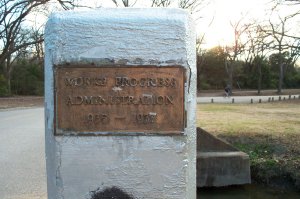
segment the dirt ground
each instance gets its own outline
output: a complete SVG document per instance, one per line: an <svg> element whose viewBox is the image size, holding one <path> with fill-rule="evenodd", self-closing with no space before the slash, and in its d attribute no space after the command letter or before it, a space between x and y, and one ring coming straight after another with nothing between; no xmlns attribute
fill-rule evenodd
<svg viewBox="0 0 300 199"><path fill-rule="evenodd" d="M12 97L1 97L0 100L0 109L12 108L21 107L42 107L44 104L44 97L36 96L16 96Z"/></svg>

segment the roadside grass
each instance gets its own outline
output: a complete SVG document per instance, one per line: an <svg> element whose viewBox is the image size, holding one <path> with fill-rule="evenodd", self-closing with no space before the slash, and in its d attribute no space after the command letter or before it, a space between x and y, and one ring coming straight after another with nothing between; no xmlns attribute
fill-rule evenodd
<svg viewBox="0 0 300 199"><path fill-rule="evenodd" d="M294 133L298 134L300 129L300 101L298 100L288 102L283 102L259 104L198 104L197 109L197 125L214 134L225 133L235 134L238 133L247 133L281 135Z"/></svg>
<svg viewBox="0 0 300 199"><path fill-rule="evenodd" d="M300 100L294 100L290 101L258 104L198 104L197 109L197 125L207 131L218 137L227 141L242 151L246 152L250 156L251 165L252 181L257 183L285 188L293 188L300 191Z"/></svg>

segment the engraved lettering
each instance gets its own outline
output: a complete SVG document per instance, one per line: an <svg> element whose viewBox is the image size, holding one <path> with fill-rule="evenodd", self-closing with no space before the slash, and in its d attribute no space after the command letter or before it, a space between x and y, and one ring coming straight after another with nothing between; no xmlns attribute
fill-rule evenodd
<svg viewBox="0 0 300 199"><path fill-rule="evenodd" d="M136 116L136 120L138 123L142 123L143 118L141 114L137 114Z"/></svg>
<svg viewBox="0 0 300 199"><path fill-rule="evenodd" d="M108 124L109 122L109 118L107 114L102 114L101 122L104 124Z"/></svg>
<svg viewBox="0 0 300 199"><path fill-rule="evenodd" d="M115 86L117 86L118 87L122 85L122 78L120 77L116 77L115 80Z"/></svg>
<svg viewBox="0 0 300 199"><path fill-rule="evenodd" d="M84 104L92 104L92 100L93 96L84 96Z"/></svg>
<svg viewBox="0 0 300 199"><path fill-rule="evenodd" d="M125 86L130 86L130 82L129 78L125 77L124 79L123 77L124 85Z"/></svg>
<svg viewBox="0 0 300 199"><path fill-rule="evenodd" d="M87 77L84 77L85 86L90 86L91 82L91 78Z"/></svg>
<svg viewBox="0 0 300 199"><path fill-rule="evenodd" d="M164 102L164 97L162 96L158 96L157 99L157 104L162 105Z"/></svg>
<svg viewBox="0 0 300 199"><path fill-rule="evenodd" d="M101 103L101 105L106 103L106 101L103 97L102 99L102 96L98 96L97 98L98 100L97 101L100 105Z"/></svg>
<svg viewBox="0 0 300 199"><path fill-rule="evenodd" d="M67 106L74 105L121 105L119 104L126 105L156 105L173 105L174 103L174 97L172 96L162 96L148 95L144 95L142 96L74 96L76 97L70 96L66 96L66 97L65 101Z"/></svg>
<svg viewBox="0 0 300 199"><path fill-rule="evenodd" d="M130 80L130 86L133 87L137 86L137 80L133 78L131 79Z"/></svg>
<svg viewBox="0 0 300 199"><path fill-rule="evenodd" d="M139 97L137 104L141 104L144 105L145 104L143 99L145 99L143 97Z"/></svg>
<svg viewBox="0 0 300 199"><path fill-rule="evenodd" d="M72 86L73 84L73 82L71 78L65 78L65 82L64 80L66 86Z"/></svg>
<svg viewBox="0 0 300 199"><path fill-rule="evenodd" d="M134 97L133 96L129 96L128 99L128 104L134 104Z"/></svg>
<svg viewBox="0 0 300 199"><path fill-rule="evenodd" d="M109 116L107 115L109 114L97 113L98 114L89 113L85 118L86 122L88 122L90 124L108 124L110 120Z"/></svg>
<svg viewBox="0 0 300 199"><path fill-rule="evenodd" d="M165 103L166 105L171 104L173 104L173 96L165 96Z"/></svg>
<svg viewBox="0 0 300 199"><path fill-rule="evenodd" d="M79 96L78 97L77 95L76 100L74 104L79 105L83 103L83 97Z"/></svg>
<svg viewBox="0 0 300 199"><path fill-rule="evenodd" d="M139 82L139 85L142 87L144 87L146 83L146 79L145 78L141 78Z"/></svg>
<svg viewBox="0 0 300 199"><path fill-rule="evenodd" d="M69 96L68 95L66 102L67 100L66 104L68 105L72 105L71 97Z"/></svg>
<svg viewBox="0 0 300 199"><path fill-rule="evenodd" d="M75 81L73 82L75 82L74 86L80 86L84 83L83 82L82 78L83 79L82 77L79 77L74 79Z"/></svg>
<svg viewBox="0 0 300 199"><path fill-rule="evenodd" d="M150 78L148 78L148 87L152 86L155 87L156 87L156 79Z"/></svg>
<svg viewBox="0 0 300 199"><path fill-rule="evenodd" d="M133 87L139 86L142 87L175 87L176 83L176 79L174 78L171 79L167 78L140 78L140 79L124 77L115 77L115 86L118 87L126 87L124 86Z"/></svg>
<svg viewBox="0 0 300 199"><path fill-rule="evenodd" d="M171 87L175 87L176 85L176 80L177 79L173 78L171 80Z"/></svg>
<svg viewBox="0 0 300 199"><path fill-rule="evenodd" d="M87 119L89 122L93 122L93 115L92 114L88 114Z"/></svg>
<svg viewBox="0 0 300 199"><path fill-rule="evenodd" d="M157 81L158 79L157 83L158 81L157 86L160 87L164 86L164 79L162 78L158 78Z"/></svg>
<svg viewBox="0 0 300 199"><path fill-rule="evenodd" d="M65 78L64 81L66 86L69 87L81 87L100 86L105 86L107 83L107 79L106 77L100 78L102 77L74 77L72 78Z"/></svg>
<svg viewBox="0 0 300 199"><path fill-rule="evenodd" d="M95 78L95 85L98 86L105 86L107 83L107 78L103 77L105 78Z"/></svg>
<svg viewBox="0 0 300 199"><path fill-rule="evenodd" d="M115 104L117 104L117 105L121 103L121 98L117 96L117 98L116 96L114 102L115 100Z"/></svg>
<svg viewBox="0 0 300 199"><path fill-rule="evenodd" d="M135 117L136 122L140 124L151 124L155 123L157 118L157 114L155 113L151 113L147 114L136 114Z"/></svg>

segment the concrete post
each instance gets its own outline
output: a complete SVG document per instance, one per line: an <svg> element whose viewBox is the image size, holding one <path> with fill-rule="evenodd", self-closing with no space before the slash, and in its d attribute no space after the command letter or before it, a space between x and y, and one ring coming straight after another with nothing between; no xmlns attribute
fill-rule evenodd
<svg viewBox="0 0 300 199"><path fill-rule="evenodd" d="M71 11L52 14L47 23L45 31L45 119L47 182L49 199L62 199L93 198L97 193L112 190L116 193L129 195L133 198L162 199L196 199L196 74L195 33L192 20L187 12L180 9L131 9L102 9L93 11L77 12ZM153 122L163 122L156 113L150 111L161 105L159 109L165 112L171 116L176 114L177 106L172 104L177 100L181 103L184 110L179 120L183 123L175 130L165 130L173 128L167 124L163 127L153 125L153 129L145 127L145 122L150 122L152 117L158 117ZM136 128L131 127L132 123L110 123L110 127L105 127L108 117L117 113L128 115L133 114L125 109L149 111L149 118L144 119ZM175 89L182 84L183 97L179 99L172 96L164 96L159 92L179 92ZM89 93L104 92L98 87L107 85L116 78L116 86L104 93L93 96ZM182 78L185 82L179 82L177 77L167 78L175 70L184 71ZM134 95L134 90L137 86L143 93L138 101ZM112 97L107 95L128 94L130 88L131 95L121 98ZM72 96L72 91L76 92L82 88L83 96ZM93 127L91 122L99 121L103 126ZM93 115L85 110L95 113L105 110L105 114ZM87 119L86 126L80 125L81 118ZM126 76L141 75L140 80L136 77L129 80ZM152 106L146 100L150 95ZM151 78L147 79L145 74L149 74ZM118 78L124 78L120 83ZM114 108L115 113L109 112ZM155 79L155 74L160 76ZM154 97L155 92L159 93Z"/></svg>

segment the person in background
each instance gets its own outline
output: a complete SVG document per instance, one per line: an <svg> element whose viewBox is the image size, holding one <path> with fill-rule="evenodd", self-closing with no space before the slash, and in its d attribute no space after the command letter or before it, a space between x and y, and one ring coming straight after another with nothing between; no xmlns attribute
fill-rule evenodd
<svg viewBox="0 0 300 199"><path fill-rule="evenodd" d="M229 85L228 84L225 88L225 93L226 97L229 97L231 93L231 89Z"/></svg>

